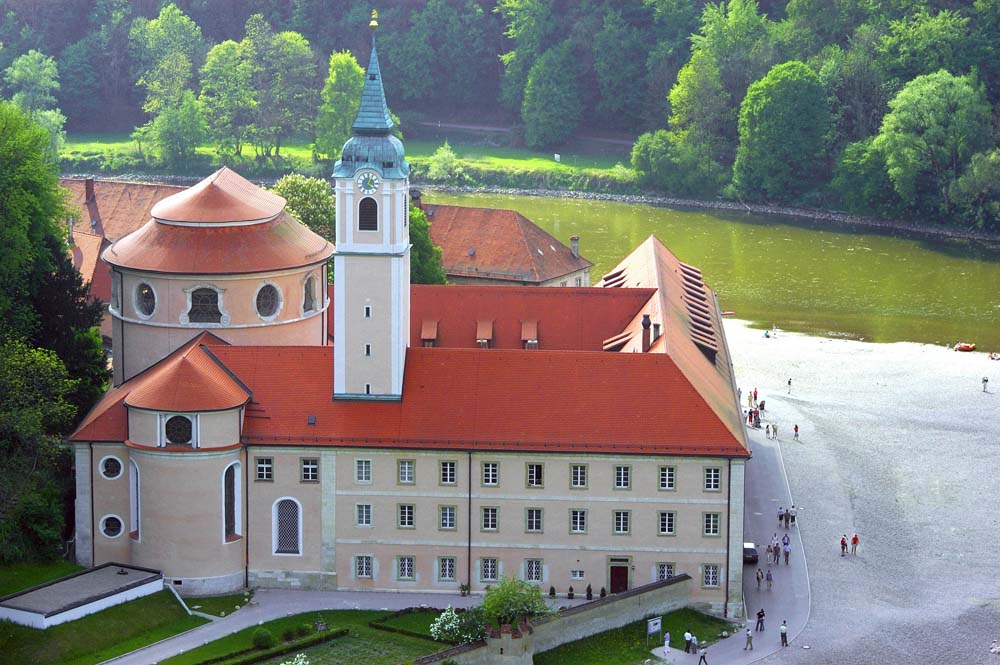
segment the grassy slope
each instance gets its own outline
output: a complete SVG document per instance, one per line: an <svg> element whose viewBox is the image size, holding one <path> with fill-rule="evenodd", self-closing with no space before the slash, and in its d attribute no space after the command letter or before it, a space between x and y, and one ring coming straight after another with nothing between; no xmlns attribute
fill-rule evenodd
<svg viewBox="0 0 1000 665"><path fill-rule="evenodd" d="M0 623L0 663L13 665L34 664L86 665L97 663L206 623L206 619L187 615L167 589L159 593L111 608L84 618L41 631L8 623Z"/></svg>
<svg viewBox="0 0 1000 665"><path fill-rule="evenodd" d="M0 568L0 597L8 595L83 570L83 567L63 560L50 561L52 562L18 564Z"/></svg>
<svg viewBox="0 0 1000 665"><path fill-rule="evenodd" d="M185 600L190 609L215 616L227 616L236 611L237 605L241 607L247 602L245 594L241 593L231 595L208 597L189 598Z"/></svg>
<svg viewBox="0 0 1000 665"><path fill-rule="evenodd" d="M575 642L569 643L534 657L534 665L562 665L566 663L577 665L635 665L650 657L649 651L655 644L651 641L646 647L646 621L642 620L620 628L598 634ZM680 649L684 646L683 633L687 630L711 643L722 630L733 630L728 623L691 610L683 609L663 616L663 629L671 633L671 646Z"/></svg>
<svg viewBox="0 0 1000 665"><path fill-rule="evenodd" d="M430 625L441 613L437 610L422 610L391 618L382 624L397 629L401 629L425 635L430 636Z"/></svg>

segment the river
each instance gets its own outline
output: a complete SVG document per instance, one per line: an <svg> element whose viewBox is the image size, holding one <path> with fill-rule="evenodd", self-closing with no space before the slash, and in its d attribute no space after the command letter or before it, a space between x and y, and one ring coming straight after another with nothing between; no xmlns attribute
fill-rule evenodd
<svg viewBox="0 0 1000 665"><path fill-rule="evenodd" d="M651 233L661 239L681 260L702 268L705 282L717 291L721 306L758 326L879 342L910 341L941 344L962 341L977 342L978 350L1000 351L1000 246L975 241L902 237L852 227L785 217L768 217L716 211L692 211L617 202L487 194L449 194L426 191L425 202L518 210L564 243L573 235L580 236L581 253L595 264L590 276L594 283Z"/></svg>

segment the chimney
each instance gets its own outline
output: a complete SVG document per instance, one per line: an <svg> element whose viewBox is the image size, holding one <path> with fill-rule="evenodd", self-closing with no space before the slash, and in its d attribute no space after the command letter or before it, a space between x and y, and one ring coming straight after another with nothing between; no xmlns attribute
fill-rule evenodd
<svg viewBox="0 0 1000 665"><path fill-rule="evenodd" d="M70 246L74 246L74 241L73 231L74 219L71 217L67 217L67 228L68 226L67 245Z"/></svg>
<svg viewBox="0 0 1000 665"><path fill-rule="evenodd" d="M422 210L422 204L421 197L422 199L422 194L421 190L417 189L410 189L411 204L418 208Z"/></svg>
<svg viewBox="0 0 1000 665"><path fill-rule="evenodd" d="M85 203L92 203L95 199L94 178L87 178L85 181Z"/></svg>
<svg viewBox="0 0 1000 665"><path fill-rule="evenodd" d="M579 236L574 235L570 237L570 247L572 255L576 258L579 258L580 255L579 250Z"/></svg>
<svg viewBox="0 0 1000 665"><path fill-rule="evenodd" d="M651 320L649 314L644 314L642 320L642 352L644 353L648 352L651 344L650 337Z"/></svg>

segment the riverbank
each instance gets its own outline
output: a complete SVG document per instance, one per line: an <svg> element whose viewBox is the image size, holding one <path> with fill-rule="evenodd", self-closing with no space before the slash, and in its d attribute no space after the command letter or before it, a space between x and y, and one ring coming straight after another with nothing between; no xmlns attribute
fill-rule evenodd
<svg viewBox="0 0 1000 665"><path fill-rule="evenodd" d="M958 353L939 346L910 343L878 344L781 332L772 339L736 319L724 322L737 380L744 397L755 388L768 405L763 419L779 424L780 443L809 569L812 594L812 617L794 647L766 659L763 663L804 664L820 661L849 665L875 663L985 662L1000 619L1000 593L995 544L1000 522L995 506L996 469L1000 467L1000 362L989 361L985 353ZM858 534L861 542L857 557L839 557L839 538ZM793 441L793 425L800 425L800 441ZM983 393L982 376L989 377L989 392ZM747 487L748 492L770 492L769 488ZM760 542L761 534L746 534Z"/></svg>

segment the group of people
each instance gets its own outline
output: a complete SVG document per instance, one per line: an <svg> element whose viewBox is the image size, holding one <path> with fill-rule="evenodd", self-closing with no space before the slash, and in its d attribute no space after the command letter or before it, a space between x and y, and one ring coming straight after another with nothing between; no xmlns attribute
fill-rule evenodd
<svg viewBox="0 0 1000 665"><path fill-rule="evenodd" d="M699 665L707 665L707 645L702 643L699 647L698 637L694 636L689 630L684 632L685 646L685 653L700 654Z"/></svg>
<svg viewBox="0 0 1000 665"><path fill-rule="evenodd" d="M855 533L850 540L850 551L852 555L856 555L859 542L859 536ZM843 557L847 555L848 549L848 539L845 533L843 534L840 542L841 548L841 556Z"/></svg>
<svg viewBox="0 0 1000 665"><path fill-rule="evenodd" d="M747 407L744 411L744 415L748 426L757 429L761 429L761 412L765 411L766 400L762 399L758 401L758 392L755 386L752 391L748 393L747 403ZM778 439L778 428L776 423L765 423L765 431L767 439ZM793 436L794 440L799 440L799 427L796 423L793 427ZM738 389L738 395L741 399L742 389ZM789 390L791 380L789 378Z"/></svg>
<svg viewBox="0 0 1000 665"><path fill-rule="evenodd" d="M779 528L783 526L786 530L796 525L797 509L794 504L788 509L784 509L784 507L779 507L778 512L778 522Z"/></svg>
<svg viewBox="0 0 1000 665"><path fill-rule="evenodd" d="M756 619L755 632L761 632L765 631L764 622L766 614L762 607L756 614ZM787 637L787 623L784 619L779 629L781 644L783 646L788 646ZM748 627L746 630L746 642L744 650L753 650L753 633Z"/></svg>

